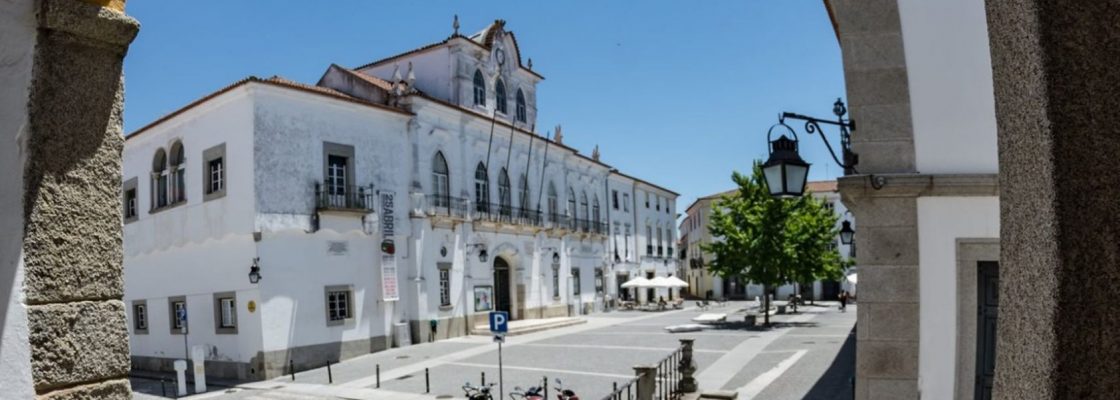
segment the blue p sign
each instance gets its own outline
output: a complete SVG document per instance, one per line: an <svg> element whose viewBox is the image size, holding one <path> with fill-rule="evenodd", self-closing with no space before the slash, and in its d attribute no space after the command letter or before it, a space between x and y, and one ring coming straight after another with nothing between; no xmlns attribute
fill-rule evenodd
<svg viewBox="0 0 1120 400"><path fill-rule="evenodd" d="M508 326L509 316L508 312L502 311L493 311L489 313L490 331L493 333L506 333L508 330Z"/></svg>

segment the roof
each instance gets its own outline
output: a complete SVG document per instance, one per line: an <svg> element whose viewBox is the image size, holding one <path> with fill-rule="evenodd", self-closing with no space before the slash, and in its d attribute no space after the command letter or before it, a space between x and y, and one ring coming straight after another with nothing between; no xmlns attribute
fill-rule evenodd
<svg viewBox="0 0 1120 400"><path fill-rule="evenodd" d="M362 80L386 91L392 91L392 83L383 79L367 74L355 71L332 63L331 67L337 68L347 74Z"/></svg>
<svg viewBox="0 0 1120 400"><path fill-rule="evenodd" d="M465 39L465 42L471 43L484 49L489 50L493 44L496 28L500 26L504 28L505 20L496 20L479 32L469 37L456 33L441 41L426 45L391 56L380 59L354 68L354 70L359 70L383 64L445 45L456 39ZM527 72L543 80L544 77L535 71L523 65L520 56L521 52L515 34L508 32L513 42L515 51L518 55L518 66Z"/></svg>
<svg viewBox="0 0 1120 400"><path fill-rule="evenodd" d="M806 192L811 193L834 192L838 191L836 180L829 180L825 181L809 181L806 185ZM718 199L726 195L733 195L737 193L738 189L729 190L709 195L699 197L686 208L686 213L701 201Z"/></svg>
<svg viewBox="0 0 1120 400"><path fill-rule="evenodd" d="M671 194L675 196L679 196L679 193L661 186L639 178L626 174L615 169L610 172L622 176L658 189L662 190Z"/></svg>
<svg viewBox="0 0 1120 400"><path fill-rule="evenodd" d="M410 112L397 108L365 101L328 88L300 83L276 76L265 79L254 76L249 76L204 96L174 111L159 118L127 135L124 139L129 140L150 129L181 114L205 103L221 95L243 86L253 83L263 84L315 94L340 100L406 115L413 115Z"/></svg>

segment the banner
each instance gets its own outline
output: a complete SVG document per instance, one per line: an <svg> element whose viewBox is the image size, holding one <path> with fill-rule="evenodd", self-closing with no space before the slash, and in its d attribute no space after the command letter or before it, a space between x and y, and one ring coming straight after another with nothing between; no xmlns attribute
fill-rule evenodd
<svg viewBox="0 0 1120 400"><path fill-rule="evenodd" d="M381 236L383 240L381 244L381 273L383 301L394 301L399 300L399 291L394 238L395 234L394 193L387 191L379 192L381 210Z"/></svg>

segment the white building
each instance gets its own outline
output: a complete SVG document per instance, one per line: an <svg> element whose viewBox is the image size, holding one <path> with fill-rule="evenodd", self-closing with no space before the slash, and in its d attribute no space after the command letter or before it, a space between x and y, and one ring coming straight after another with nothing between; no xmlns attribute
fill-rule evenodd
<svg viewBox="0 0 1120 400"><path fill-rule="evenodd" d="M738 189L699 197L686 210L685 217L681 220L679 228L682 237L683 259L680 276L690 284L689 293L696 297L716 299L752 299L763 294L763 286L738 277L723 277L707 269L707 264L714 258L713 254L703 251L701 245L720 239L712 236L708 230L711 214L718 200L725 195L737 195ZM810 286L790 283L773 288L774 299L786 299L791 294L800 294L804 299L823 300L836 300L840 291L846 291L854 295L857 286L846 278L839 281L815 281ZM825 206L833 210L838 218L836 228L840 229L845 221L855 228L855 221L842 202L835 181L813 181L806 184L806 192L824 202ZM836 249L844 260L849 260L853 251L853 246L843 244L838 236L835 240ZM845 270L845 277L853 277L858 268L853 266Z"/></svg>
<svg viewBox="0 0 1120 400"><path fill-rule="evenodd" d="M125 271L134 369L166 369L192 345L208 346L207 374L248 379L282 375L291 363L299 370L403 344L468 334L492 310L509 311L513 319L565 316L600 309L607 294L617 298L617 280L643 273L667 274L677 269L671 254L676 235L671 222L676 193L621 173L599 160L597 149L590 158L563 144L559 127L553 140L536 135L537 85L544 78L522 61L516 39L498 20L473 36L453 35L439 42L353 69L331 65L315 86L278 79L242 79L128 135L124 152ZM253 264L261 277L256 284L248 279ZM187 335L176 317L185 309Z"/></svg>

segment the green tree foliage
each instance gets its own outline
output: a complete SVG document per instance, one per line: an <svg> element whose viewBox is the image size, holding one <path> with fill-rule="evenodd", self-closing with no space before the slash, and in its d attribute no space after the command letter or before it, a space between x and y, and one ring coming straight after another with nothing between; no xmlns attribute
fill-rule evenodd
<svg viewBox="0 0 1120 400"><path fill-rule="evenodd" d="M838 232L836 226L838 217L819 200L811 196L789 199L776 199L770 196L760 165L757 161L750 176L734 172L731 178L739 188L736 193L724 196L715 203L708 228L715 241L702 245L703 250L715 255L708 268L723 277L738 276L762 285L768 291L770 287L792 282L806 283L821 279L836 280L841 276L844 264L834 245ZM770 309L769 296L765 296L765 309ZM769 325L768 313L764 322Z"/></svg>

